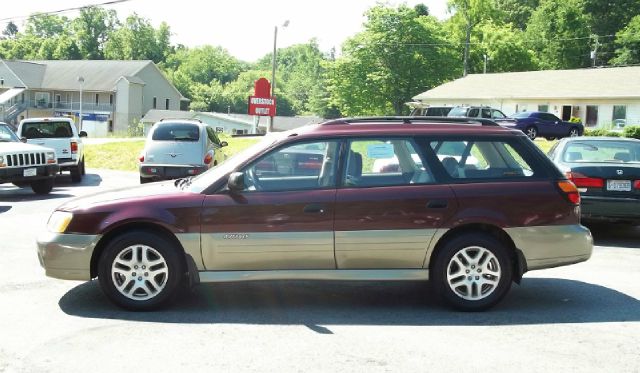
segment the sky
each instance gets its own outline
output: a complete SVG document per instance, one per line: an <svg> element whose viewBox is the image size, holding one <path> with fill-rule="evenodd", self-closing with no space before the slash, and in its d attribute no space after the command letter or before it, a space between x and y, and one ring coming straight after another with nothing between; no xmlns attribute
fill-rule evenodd
<svg viewBox="0 0 640 373"><path fill-rule="evenodd" d="M117 10L120 20L134 12L150 21L156 27L163 21L168 23L172 32L172 42L183 44L190 47L205 45L221 46L229 51L235 57L248 62L252 62L271 52L273 47L274 28L289 20L287 28L279 27L277 41L278 48L306 42L313 38L317 39L321 49L328 52L334 46L338 52L343 41L361 30L365 11L376 4L376 0L323 0L319 1L291 0L230 0L226 1L206 0L183 0L171 1L149 0L132 0L128 2L105 7ZM11 19L21 28L26 16L35 12L46 12L100 3L106 0L60 0L54 1L32 0L3 2L1 19ZM446 6L447 0L417 0L395 1L391 0L384 3L391 5L405 4L412 6L418 3L423 3L429 7L431 14L441 19L448 17ZM72 19L78 12L63 13ZM4 29L8 20L0 21L0 28Z"/></svg>

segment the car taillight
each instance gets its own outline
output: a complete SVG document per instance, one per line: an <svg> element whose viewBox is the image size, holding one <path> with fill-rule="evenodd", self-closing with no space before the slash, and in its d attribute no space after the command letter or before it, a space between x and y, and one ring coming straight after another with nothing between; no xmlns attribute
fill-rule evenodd
<svg viewBox="0 0 640 373"><path fill-rule="evenodd" d="M640 189L640 180L636 180L634 183L634 188L636 189Z"/></svg>
<svg viewBox="0 0 640 373"><path fill-rule="evenodd" d="M209 152L205 157L204 159L204 163L208 165L209 164L211 163L213 157L212 156Z"/></svg>
<svg viewBox="0 0 640 373"><path fill-rule="evenodd" d="M567 178L573 182L577 188L604 188L604 179L600 178L588 177L580 173L576 172L567 172L566 174Z"/></svg>
<svg viewBox="0 0 640 373"><path fill-rule="evenodd" d="M70 146L71 152L72 154L76 154L78 150L78 144L79 143L71 141L73 142L70 142Z"/></svg>
<svg viewBox="0 0 640 373"><path fill-rule="evenodd" d="M145 154L140 154L138 158L139 162L143 163L145 158L144 155Z"/></svg>
<svg viewBox="0 0 640 373"><path fill-rule="evenodd" d="M576 186L573 182L567 180L557 181L557 185L564 194L568 201L576 205L580 205L580 195Z"/></svg>

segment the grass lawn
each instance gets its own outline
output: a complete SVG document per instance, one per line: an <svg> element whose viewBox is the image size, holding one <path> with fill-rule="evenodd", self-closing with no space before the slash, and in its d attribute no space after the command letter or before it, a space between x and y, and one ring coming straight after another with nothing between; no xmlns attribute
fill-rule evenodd
<svg viewBox="0 0 640 373"><path fill-rule="evenodd" d="M90 145L85 145L85 155L86 163L88 168L98 168L131 171L137 171L138 163L137 159L144 146L144 140L129 142L118 142ZM262 137L243 137L235 138L230 136L220 135L221 141L227 141L229 145L224 150L227 155L230 156L250 146L260 140ZM556 141L548 141L544 139L536 139L534 143L546 154Z"/></svg>

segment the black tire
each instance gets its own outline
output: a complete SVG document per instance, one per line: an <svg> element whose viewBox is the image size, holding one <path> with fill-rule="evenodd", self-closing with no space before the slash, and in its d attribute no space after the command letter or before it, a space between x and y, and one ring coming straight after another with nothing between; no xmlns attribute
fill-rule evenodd
<svg viewBox="0 0 640 373"><path fill-rule="evenodd" d="M575 137L580 136L580 132L578 128L577 127L573 127L569 130L568 137Z"/></svg>
<svg viewBox="0 0 640 373"><path fill-rule="evenodd" d="M148 183L152 181L150 178L145 178L141 176L140 177L140 184L144 184Z"/></svg>
<svg viewBox="0 0 640 373"><path fill-rule="evenodd" d="M551 141L555 140L557 138L555 137L545 137L546 140Z"/></svg>
<svg viewBox="0 0 640 373"><path fill-rule="evenodd" d="M54 178L48 178L46 179L42 179L31 182L31 187L34 193L41 195L45 195L50 193L53 188L54 184Z"/></svg>
<svg viewBox="0 0 640 373"><path fill-rule="evenodd" d="M73 183L77 183L81 182L82 177L81 168L81 163L79 163L78 166L72 167L70 170L71 180Z"/></svg>
<svg viewBox="0 0 640 373"><path fill-rule="evenodd" d="M122 308L134 311L147 311L157 309L164 306L172 300L176 294L185 272L181 250L173 245L171 240L164 236L146 231L137 230L120 235L110 241L101 255L98 266L98 279L102 290L111 301ZM121 273L112 272L112 268L116 259L121 263L127 259L131 255L131 267L127 267L120 264L114 265ZM163 259L162 267L157 264L143 268L144 263L149 263L149 259ZM153 275L152 270L159 271L166 269L166 274ZM148 292L142 288L143 284L148 289L153 289ZM133 257L135 249L138 256ZM124 292L117 289L120 285ZM122 293L127 293L128 288L129 296ZM149 247L155 252L150 252ZM145 249L148 254L143 254Z"/></svg>
<svg viewBox="0 0 640 373"><path fill-rule="evenodd" d="M481 311L493 307L505 296L511 287L513 272L513 265L507 247L492 236L479 233L467 233L449 240L438 252L430 272L430 276L433 289L436 295L449 306L462 311ZM467 255L472 261L465 266L459 265L465 262L463 251L468 254L476 252L477 257ZM497 272L498 276L492 274Z"/></svg>
<svg viewBox="0 0 640 373"><path fill-rule="evenodd" d="M532 141L536 138L538 134L537 129L535 126L529 126L531 127L527 127L524 132Z"/></svg>
<svg viewBox="0 0 640 373"><path fill-rule="evenodd" d="M83 177L86 173L85 166L85 162L84 158L83 158L80 165L80 173Z"/></svg>

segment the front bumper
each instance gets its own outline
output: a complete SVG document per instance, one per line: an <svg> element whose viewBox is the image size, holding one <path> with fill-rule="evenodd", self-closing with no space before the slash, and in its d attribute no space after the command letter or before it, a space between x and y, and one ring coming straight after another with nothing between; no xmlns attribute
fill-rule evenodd
<svg viewBox="0 0 640 373"><path fill-rule="evenodd" d="M48 164L50 165L29 166L14 168L0 168L0 183L13 182L22 182L27 183L31 181L55 177L61 167L57 164ZM36 175L24 177L24 169L36 168Z"/></svg>
<svg viewBox="0 0 640 373"><path fill-rule="evenodd" d="M618 221L627 221L640 222L640 199L636 198L614 197L596 197L583 195L581 198L581 215L582 219L589 220Z"/></svg>
<svg viewBox="0 0 640 373"><path fill-rule="evenodd" d="M90 266L92 254L94 249L101 237L100 235L65 234L47 232L40 235L37 240L38 252L38 257L41 265L45 270L47 276L60 279L73 280L90 280Z"/></svg>
<svg viewBox="0 0 640 373"><path fill-rule="evenodd" d="M544 226L509 228L505 229L514 242L517 248L522 252L525 259L528 270L550 268L582 262L588 260L592 254L593 246L593 239L590 230L580 224L572 225Z"/></svg>
<svg viewBox="0 0 640 373"><path fill-rule="evenodd" d="M139 166L140 177L156 180L167 180L180 178L198 175L208 170L208 166L180 165L153 165L143 164Z"/></svg>

